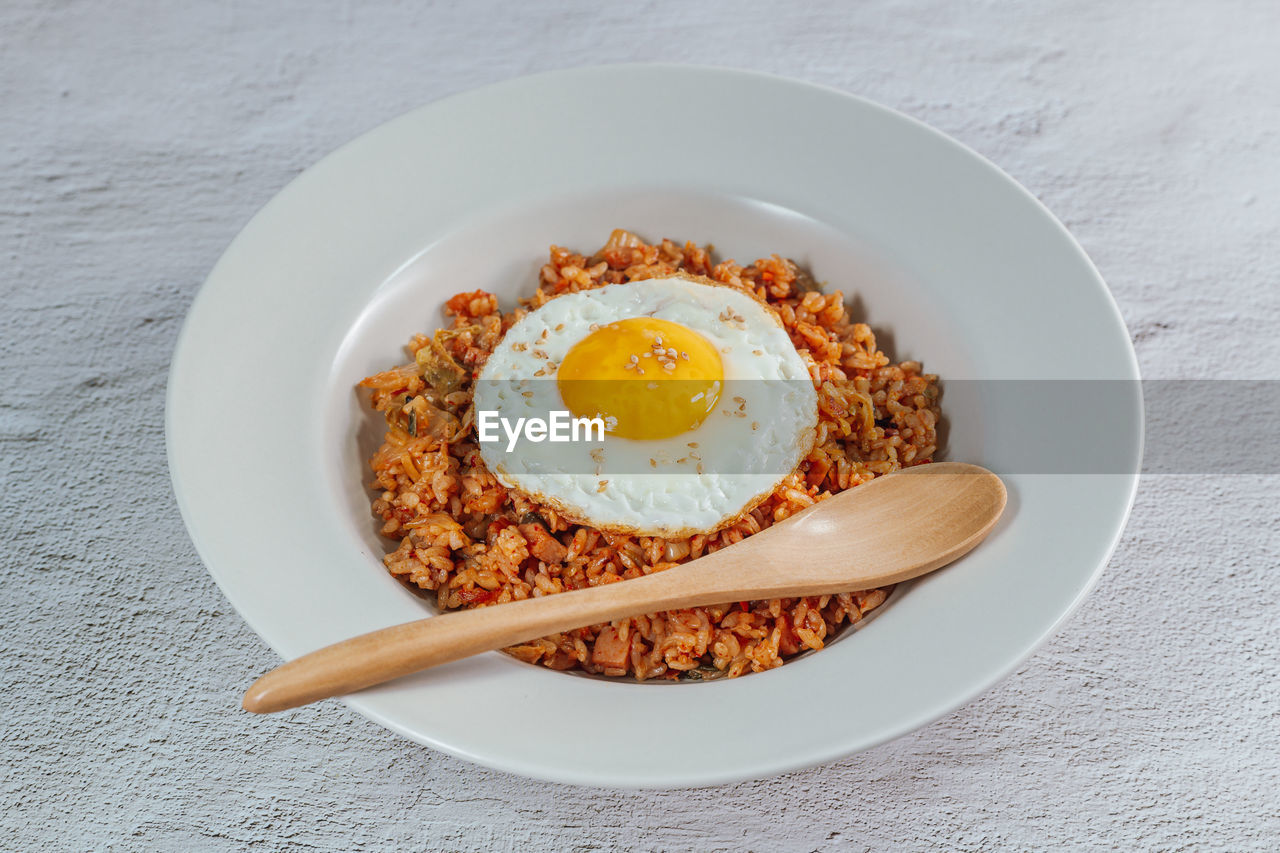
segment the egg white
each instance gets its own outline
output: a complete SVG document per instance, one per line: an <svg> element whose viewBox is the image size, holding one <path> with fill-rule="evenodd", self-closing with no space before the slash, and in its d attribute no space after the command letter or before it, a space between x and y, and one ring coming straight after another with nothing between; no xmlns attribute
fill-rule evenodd
<svg viewBox="0 0 1280 853"><path fill-rule="evenodd" d="M475 410L495 410L512 423L519 417L546 417L549 410L567 409L556 386L555 371L573 346L601 325L634 317L650 316L681 324L707 338L720 353L725 377L716 410L697 428L667 439L632 440L606 434L603 441L557 443L520 440L509 452L507 438L478 445L486 465L506 487L518 489L573 520L604 530L673 538L714 531L738 518L770 493L812 449L817 419L817 399L808 368L773 312L738 289L675 275L560 295L514 324L481 369L475 388Z"/></svg>

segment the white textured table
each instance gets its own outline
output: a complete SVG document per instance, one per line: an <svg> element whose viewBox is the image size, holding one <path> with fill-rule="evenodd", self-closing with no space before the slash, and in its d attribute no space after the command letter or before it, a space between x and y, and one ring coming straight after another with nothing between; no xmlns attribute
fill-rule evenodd
<svg viewBox="0 0 1280 853"><path fill-rule="evenodd" d="M426 10L413 3L9 3L0 8L0 349L0 545L3 549L0 848L31 849L369 848L810 850L960 848L1276 849L1280 835L1280 476L1145 478L1128 530L1100 586L1054 640L986 696L911 736L831 766L723 788L638 794L541 784L471 766L401 740L334 703L264 719L237 710L245 679L276 661L217 592L186 537L168 485L162 430L165 371L182 317L207 270L250 215L301 169L356 134L421 103L484 83L548 68L606 61L659 59L752 67L837 86L919 116L989 156L1042 198L1081 240L1116 293L1148 377L1280 377L1280 51L1280 13L1273 2L955 4L949 0L808 3L781 19L775 4L487 4Z"/></svg>

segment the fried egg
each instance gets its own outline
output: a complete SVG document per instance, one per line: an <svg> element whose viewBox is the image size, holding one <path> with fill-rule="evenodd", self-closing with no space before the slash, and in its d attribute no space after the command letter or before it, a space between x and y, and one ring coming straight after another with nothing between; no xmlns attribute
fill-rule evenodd
<svg viewBox="0 0 1280 853"><path fill-rule="evenodd" d="M808 367L772 310L742 291L705 280L674 276L611 285L556 297L515 323L482 367L474 389L476 416L488 411L507 421L498 439L479 442L481 458L504 486L516 489L574 521L605 530L671 538L713 531L735 520L774 490L812 448L817 420L817 398ZM579 432L576 440L553 442L532 432L512 432L512 425L548 418L557 410L582 419L598 418L605 428Z"/></svg>

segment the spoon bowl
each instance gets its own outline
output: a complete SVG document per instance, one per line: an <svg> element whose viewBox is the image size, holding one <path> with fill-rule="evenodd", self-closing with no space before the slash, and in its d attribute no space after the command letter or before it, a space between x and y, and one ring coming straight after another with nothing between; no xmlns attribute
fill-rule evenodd
<svg viewBox="0 0 1280 853"><path fill-rule="evenodd" d="M244 695L243 708L256 713L269 713L356 691L440 664L560 632L641 614L739 601L824 595L886 586L926 574L956 560L979 544L997 523L1006 503L1006 490L999 477L982 467L961 463L938 463L905 469L842 492L733 545L667 570L623 582L431 617L371 632L309 653L260 677Z"/></svg>

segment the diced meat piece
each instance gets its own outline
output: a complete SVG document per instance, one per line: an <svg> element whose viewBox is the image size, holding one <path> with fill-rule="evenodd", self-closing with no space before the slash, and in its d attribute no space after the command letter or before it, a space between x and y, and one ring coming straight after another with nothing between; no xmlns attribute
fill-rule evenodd
<svg viewBox="0 0 1280 853"><path fill-rule="evenodd" d="M592 651L592 662L599 667L613 669L622 669L626 667L629 658L630 646L630 637L624 642L619 636L616 630L611 626L606 626L598 635Z"/></svg>
<svg viewBox="0 0 1280 853"><path fill-rule="evenodd" d="M530 552L541 561L550 564L559 563L563 561L567 554L567 548L548 532L542 525L536 523L520 524L518 529L528 542Z"/></svg>

